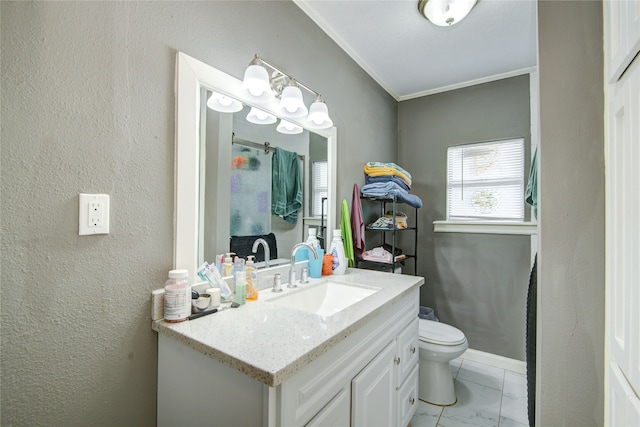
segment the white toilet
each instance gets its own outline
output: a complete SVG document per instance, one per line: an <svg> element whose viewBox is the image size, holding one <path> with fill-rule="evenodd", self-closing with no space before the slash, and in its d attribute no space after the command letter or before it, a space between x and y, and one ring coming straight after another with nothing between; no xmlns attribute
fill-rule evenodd
<svg viewBox="0 0 640 427"><path fill-rule="evenodd" d="M419 319L419 399L432 404L445 406L454 404L457 400L454 389L453 380L449 366L449 362L463 353L468 347L468 342L463 332L452 326L436 321Z"/></svg>

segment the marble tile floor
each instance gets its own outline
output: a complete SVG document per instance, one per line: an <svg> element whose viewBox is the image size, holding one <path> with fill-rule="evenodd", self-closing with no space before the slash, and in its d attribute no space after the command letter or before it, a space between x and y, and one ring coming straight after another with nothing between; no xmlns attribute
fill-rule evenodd
<svg viewBox="0 0 640 427"><path fill-rule="evenodd" d="M444 407L433 405L420 401L416 412L411 421L411 427L528 427L527 404L527 392L526 375L468 360L459 358L452 361L450 365L458 402L451 406Z"/></svg>

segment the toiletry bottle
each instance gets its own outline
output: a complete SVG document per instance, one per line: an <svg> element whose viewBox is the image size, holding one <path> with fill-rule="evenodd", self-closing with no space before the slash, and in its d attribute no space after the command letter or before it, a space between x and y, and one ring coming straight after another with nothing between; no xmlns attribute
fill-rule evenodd
<svg viewBox="0 0 640 427"><path fill-rule="evenodd" d="M323 258L321 274L323 276L327 276L332 275L333 259L333 255L330 253L326 254L324 254Z"/></svg>
<svg viewBox="0 0 640 427"><path fill-rule="evenodd" d="M245 273L245 263L244 265L245 260L244 259L237 256L234 257L233 266L233 271L234 287L236 284L237 272L240 272ZM245 284L246 282L246 277L245 279Z"/></svg>
<svg viewBox="0 0 640 427"><path fill-rule="evenodd" d="M246 300L246 273L243 269L235 271L235 296L234 301L241 305L245 304Z"/></svg>
<svg viewBox="0 0 640 427"><path fill-rule="evenodd" d="M245 267L246 274L247 296L247 300L255 300L258 298L257 281L257 273L256 275L254 260L255 256L249 255L246 262Z"/></svg>
<svg viewBox="0 0 640 427"><path fill-rule="evenodd" d="M308 237L306 243L308 244L315 249L320 249L321 247L319 240L317 238L316 233L316 229L314 228L309 228L308 231Z"/></svg>
<svg viewBox="0 0 640 427"><path fill-rule="evenodd" d="M232 276L233 270L233 263L232 265L233 259L233 253L226 253L223 263L222 275L223 277L227 277Z"/></svg>
<svg viewBox="0 0 640 427"><path fill-rule="evenodd" d="M168 322L178 322L186 320L191 313L191 285L188 278L188 270L171 270L168 275L168 279L165 283L164 308L164 319Z"/></svg>
<svg viewBox="0 0 640 427"><path fill-rule="evenodd" d="M222 275L223 271L223 265L224 255L222 254L217 254L216 257L215 266L220 274Z"/></svg>
<svg viewBox="0 0 640 427"><path fill-rule="evenodd" d="M333 238L330 247L330 252L333 256L333 265L332 269L334 275L340 275L346 273L347 263L345 252L340 229L335 229L337 230L333 230Z"/></svg>

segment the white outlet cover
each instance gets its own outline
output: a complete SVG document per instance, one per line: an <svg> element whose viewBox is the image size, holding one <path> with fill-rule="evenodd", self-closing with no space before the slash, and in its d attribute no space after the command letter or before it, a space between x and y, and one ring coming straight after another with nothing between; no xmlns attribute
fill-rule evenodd
<svg viewBox="0 0 640 427"><path fill-rule="evenodd" d="M95 194L79 193L79 235L109 234L110 198L109 194Z"/></svg>

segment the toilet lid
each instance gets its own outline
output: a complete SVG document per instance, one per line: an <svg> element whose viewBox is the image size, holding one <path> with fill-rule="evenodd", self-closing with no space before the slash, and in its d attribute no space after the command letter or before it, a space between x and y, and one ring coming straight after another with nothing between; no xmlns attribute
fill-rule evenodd
<svg viewBox="0 0 640 427"><path fill-rule="evenodd" d="M435 321L420 319L419 322L419 339L426 342L443 345L457 345L463 343L466 339L464 333L458 329L450 325Z"/></svg>

